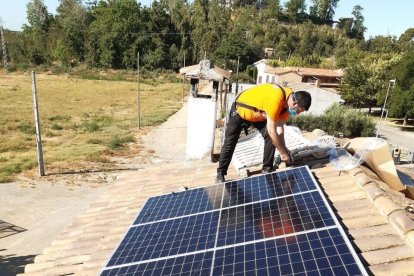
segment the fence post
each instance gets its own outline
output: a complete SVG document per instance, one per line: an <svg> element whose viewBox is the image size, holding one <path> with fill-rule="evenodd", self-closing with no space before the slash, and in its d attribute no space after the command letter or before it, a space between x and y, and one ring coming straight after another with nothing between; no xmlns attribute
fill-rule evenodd
<svg viewBox="0 0 414 276"><path fill-rule="evenodd" d="M137 56L137 91L138 89L137 96L138 114L138 129L141 129L141 116L140 107L141 109L140 102L140 60L139 62L140 57L140 53L138 51Z"/></svg>
<svg viewBox="0 0 414 276"><path fill-rule="evenodd" d="M32 86L33 101L34 107L35 127L36 133L36 139L37 153L39 169L39 173L40 177L45 175L44 166L43 156L42 145L41 136L40 123L40 119L38 109L37 91L36 86L36 79L35 72L33 71L31 72Z"/></svg>

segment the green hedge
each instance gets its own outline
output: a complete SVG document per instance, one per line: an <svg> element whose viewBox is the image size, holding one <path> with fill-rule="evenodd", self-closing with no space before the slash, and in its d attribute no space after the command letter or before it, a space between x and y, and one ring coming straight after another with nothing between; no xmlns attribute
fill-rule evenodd
<svg viewBox="0 0 414 276"><path fill-rule="evenodd" d="M326 110L324 114L320 116L310 115L304 115L292 117L289 117L287 124L299 127L302 130L311 131L315 129L322 129L328 134L336 136L341 133L346 137L352 138L355 137L363 137L372 136L375 132L375 124L371 117L356 110L345 107L338 104L335 104Z"/></svg>

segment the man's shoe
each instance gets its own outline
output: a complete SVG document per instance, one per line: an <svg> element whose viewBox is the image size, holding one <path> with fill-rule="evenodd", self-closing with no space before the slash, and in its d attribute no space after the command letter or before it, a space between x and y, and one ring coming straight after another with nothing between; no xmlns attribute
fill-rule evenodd
<svg viewBox="0 0 414 276"><path fill-rule="evenodd" d="M218 184L225 182L225 179L223 174L219 173L218 173L216 177L215 183Z"/></svg>
<svg viewBox="0 0 414 276"><path fill-rule="evenodd" d="M264 167L263 166L262 171L263 174L270 173L273 171L272 168L273 167Z"/></svg>

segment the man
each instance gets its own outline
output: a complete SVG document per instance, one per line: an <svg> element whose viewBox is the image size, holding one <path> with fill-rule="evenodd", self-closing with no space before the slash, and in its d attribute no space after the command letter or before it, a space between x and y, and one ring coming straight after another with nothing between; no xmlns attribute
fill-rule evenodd
<svg viewBox="0 0 414 276"><path fill-rule="evenodd" d="M225 137L220 156L219 165L217 172L216 183L220 183L225 181L224 177L227 173L241 130L252 125L262 134L265 142L264 149L262 173L268 173L272 171L275 151L275 146L278 150L282 161L288 162L290 158L289 151L286 147L284 137L284 124L289 116L294 116L308 110L311 104L311 95L306 91L300 91L294 92L289 88L271 84L262 84L249 89L241 93L237 98L230 111Z"/></svg>

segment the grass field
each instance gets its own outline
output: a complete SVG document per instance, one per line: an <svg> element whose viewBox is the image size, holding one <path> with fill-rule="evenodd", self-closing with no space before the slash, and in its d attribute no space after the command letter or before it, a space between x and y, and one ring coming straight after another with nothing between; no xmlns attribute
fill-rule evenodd
<svg viewBox="0 0 414 276"><path fill-rule="evenodd" d="M141 134L148 130L148 126L154 126L164 121L181 107L182 86L180 82L173 83L160 80L151 81L154 85L140 83L141 107L141 123L143 130L138 130L137 82L129 81L88 80L75 78L64 75L59 76L53 75L40 74L36 76L37 82L38 100L45 165L49 169L56 167L64 169L80 169L72 167L85 162L96 163L100 164L110 162L109 156L123 147L124 143L133 142ZM16 174L37 166L34 122L33 101L31 89L31 78L29 73L19 74L0 74L0 182L7 182L12 180Z"/></svg>

